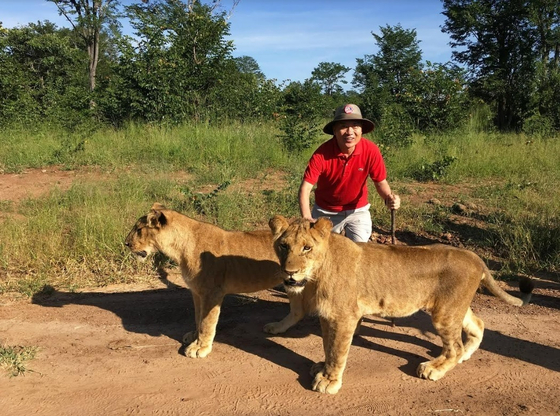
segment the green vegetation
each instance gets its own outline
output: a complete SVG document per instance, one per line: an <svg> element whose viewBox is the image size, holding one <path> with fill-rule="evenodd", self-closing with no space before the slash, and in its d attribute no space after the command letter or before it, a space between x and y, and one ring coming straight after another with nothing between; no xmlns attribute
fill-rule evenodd
<svg viewBox="0 0 560 416"><path fill-rule="evenodd" d="M376 125L375 138L386 158L392 186L404 199L399 213L399 230L434 237L451 232L470 248L489 248L503 260L503 273L559 272L560 152L560 71L558 2L535 0L522 3L509 1L443 0L444 31L451 36L454 61L463 65L423 62L416 30L387 25L372 33L375 53L356 60L350 92L342 88L349 68L334 62L320 62L304 82L267 80L252 56L234 57L235 40L230 38L230 21L221 1L169 0L127 2L100 0L97 7L83 7L70 0L48 0L74 24L62 29L47 21L14 28L0 28L0 174L50 166L87 172L68 189L55 188L42 196L21 201L0 201L0 292L13 291L29 294L55 287L74 288L150 278L152 266L134 263L121 244L130 226L157 201L195 217L232 229L264 228L271 214L298 215L297 192L302 172L312 151L325 137L320 130L337 105L355 102ZM374 224L387 228L389 215L379 201L372 197ZM118 22L129 22L134 38L120 33ZM457 213L451 208L456 202L478 207ZM442 203L425 204L430 195Z"/></svg>
<svg viewBox="0 0 560 416"><path fill-rule="evenodd" d="M26 367L26 361L32 360L35 356L37 352L37 347L9 346L0 345L0 367L3 367L8 373L12 377L25 374L25 372L30 371Z"/></svg>
<svg viewBox="0 0 560 416"><path fill-rule="evenodd" d="M255 123L215 127L183 125L163 128L133 124L122 130L98 131L87 139L83 148L52 160L57 138L66 136L70 142L76 138L54 131L38 131L37 135L48 140L34 140L35 135L20 131L6 131L4 135L12 140L0 143L0 160L7 161L3 168L12 172L56 162L63 166L93 173L75 181L67 191L55 187L43 196L19 201L1 201L3 214L0 230L0 292L14 291L30 295L50 287L73 290L85 286L99 286L154 278L153 264L136 264L122 243L133 223L157 201L191 216L231 229L245 230L265 227L269 218L277 212L292 217L298 215L297 192L301 176L311 151L293 154L286 151L274 126ZM528 139L524 135L487 134L465 130L449 135L413 136L412 144L405 148L383 148L393 186L404 201L398 216L398 230L431 235L435 239L451 229L470 248L490 248L504 260L502 273L560 272L560 140ZM450 224L451 207L455 202L476 204L478 208L464 217L484 222L478 229L464 233ZM415 197L425 180L443 204L435 205L415 202ZM389 217L381 202L372 196L374 224L387 230ZM12 158L14 143L24 143L28 151ZM325 135L316 137L317 142L326 139Z"/></svg>

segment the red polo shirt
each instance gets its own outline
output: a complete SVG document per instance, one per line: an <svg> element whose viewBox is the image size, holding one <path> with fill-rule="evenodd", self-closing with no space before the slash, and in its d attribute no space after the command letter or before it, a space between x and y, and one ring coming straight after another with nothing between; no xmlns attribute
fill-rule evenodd
<svg viewBox="0 0 560 416"><path fill-rule="evenodd" d="M375 182L380 182L386 179L386 168L380 151L377 145L363 137L356 146L351 156L347 158L340 150L334 137L321 145L313 154L305 171L303 179L310 184L317 185L315 191L315 204L324 210L336 212L361 208L368 204L368 194L367 181L368 175Z"/></svg>

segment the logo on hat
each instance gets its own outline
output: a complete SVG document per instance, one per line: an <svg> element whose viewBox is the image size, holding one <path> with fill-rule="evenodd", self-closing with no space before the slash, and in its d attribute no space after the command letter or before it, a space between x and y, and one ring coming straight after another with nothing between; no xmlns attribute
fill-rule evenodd
<svg viewBox="0 0 560 416"><path fill-rule="evenodd" d="M352 106L351 105L347 105L346 107L345 105L344 111L346 114L350 114L353 113L354 110Z"/></svg>

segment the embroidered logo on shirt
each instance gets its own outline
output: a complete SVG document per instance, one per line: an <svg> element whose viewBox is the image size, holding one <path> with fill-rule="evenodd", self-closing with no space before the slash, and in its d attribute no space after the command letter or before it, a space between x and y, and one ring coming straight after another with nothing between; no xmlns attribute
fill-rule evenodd
<svg viewBox="0 0 560 416"><path fill-rule="evenodd" d="M358 168L358 171L361 171L359 172L364 171L364 168L360 168L362 167Z"/></svg>

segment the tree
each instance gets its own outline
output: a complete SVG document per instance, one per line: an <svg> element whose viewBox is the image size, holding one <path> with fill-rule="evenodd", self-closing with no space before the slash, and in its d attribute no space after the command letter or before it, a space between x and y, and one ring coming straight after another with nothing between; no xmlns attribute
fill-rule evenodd
<svg viewBox="0 0 560 416"><path fill-rule="evenodd" d="M378 54L367 55L362 59L357 59L357 65L354 73L353 84L356 88L361 88L362 108L364 115L374 121L376 125L388 131L396 127L399 132L407 132L396 139L390 139L394 143L398 142L405 144L410 142L410 136L413 128L411 119L407 114L407 110L398 102L404 92L404 86L411 72L422 68L421 59L421 53L414 29L407 30L398 25L393 27L389 26L380 27L381 35L372 33L379 50Z"/></svg>
<svg viewBox="0 0 560 416"><path fill-rule="evenodd" d="M257 79L262 80L266 79L260 68L256 60L249 56L241 56L234 58L234 60L237 68L241 73L254 75Z"/></svg>
<svg viewBox="0 0 560 416"><path fill-rule="evenodd" d="M75 40L72 32L68 29L57 29L56 25L47 21L29 25L21 28L8 29L0 31L0 102L0 119L7 121L29 122L37 119L62 121L72 117L73 110L82 111L83 100L79 96L87 96L87 91L82 86L84 80L80 67L86 58L84 53L74 47Z"/></svg>
<svg viewBox="0 0 560 416"><path fill-rule="evenodd" d="M89 85L90 91L94 91L96 86L96 76L100 53L100 34L104 26L109 25L118 25L117 12L118 0L46 0L55 4L58 8L59 14L64 16L70 23L74 29L80 36L83 41L89 57ZM77 16L75 20L71 19L73 15Z"/></svg>
<svg viewBox="0 0 560 416"><path fill-rule="evenodd" d="M343 89L338 83L346 84L348 83L344 78L346 73L351 69L341 64L332 62L321 62L312 72L311 80L319 83L323 91L326 95L331 96L337 93L342 93Z"/></svg>
<svg viewBox="0 0 560 416"><path fill-rule="evenodd" d="M465 88L465 78L463 69L452 64L434 64L427 62L424 69L411 71L404 86L404 91L399 97L398 101L405 109L413 121L416 128L422 131L443 131L455 128L464 123L467 119L466 115L469 109L469 98Z"/></svg>
<svg viewBox="0 0 560 416"><path fill-rule="evenodd" d="M419 48L419 42L416 37L416 31L413 29L408 30L399 25L392 27L388 25L385 27L380 27L381 35L376 34L372 32L380 51L377 54L367 55L362 59L357 59L357 64L353 82L356 87L367 88L373 79L381 87L387 89L393 96L402 91L402 85L411 69L421 69L421 64L422 54Z"/></svg>
<svg viewBox="0 0 560 416"><path fill-rule="evenodd" d="M121 44L121 57L116 71L123 84L123 104L129 109L131 117L138 117L149 120L166 120L178 122L187 118L198 120L208 115L221 103L215 100L217 90L223 85L229 88L230 73L235 69L231 56L234 42L226 39L229 34L229 25L226 12L215 12L217 1L208 6L194 0L185 2L178 0L167 0L146 4L135 4L124 8L134 30L135 38L124 38Z"/></svg>
<svg viewBox="0 0 560 416"><path fill-rule="evenodd" d="M531 91L531 83L534 78L537 54L535 47L537 40L529 18L529 9L525 0L443 0L444 14L446 18L442 31L450 34L452 47L461 49L452 52L454 59L469 69L471 81L471 90L474 95L489 103L493 103L496 109L496 124L501 130L518 129L528 108Z"/></svg>
<svg viewBox="0 0 560 416"><path fill-rule="evenodd" d="M280 129L283 133L279 136L285 149L290 152L298 153L313 146L320 130L320 127L325 117L324 110L326 109L325 98L321 93L321 88L317 83L307 79L303 83L297 82L292 82L285 87L284 92L283 114L286 116L281 120Z"/></svg>

